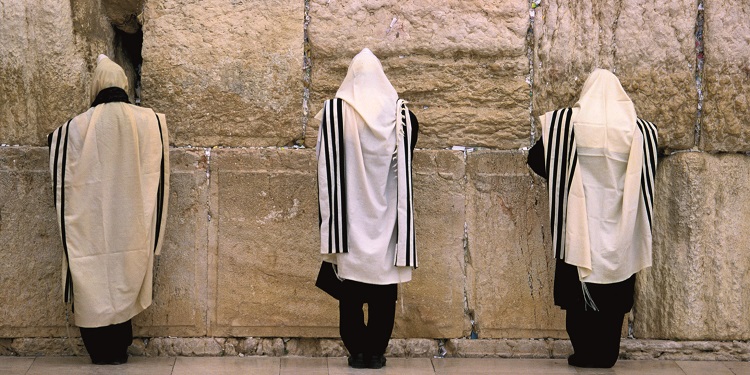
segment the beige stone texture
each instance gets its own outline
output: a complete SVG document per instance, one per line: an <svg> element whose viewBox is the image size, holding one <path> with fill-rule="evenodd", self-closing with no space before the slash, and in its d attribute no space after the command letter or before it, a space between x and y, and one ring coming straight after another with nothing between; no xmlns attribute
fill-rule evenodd
<svg viewBox="0 0 750 375"><path fill-rule="evenodd" d="M169 119L172 142L177 145L278 146L291 144L302 135L302 108L303 2L287 0L268 2L246 1L225 1L153 0L146 3L143 28L144 32L142 77L144 105L156 108L166 113Z"/></svg>
<svg viewBox="0 0 750 375"><path fill-rule="evenodd" d="M5 245L0 254L0 290L2 295L0 307L0 337L32 337L59 336L65 334L65 309L61 284L61 267L63 255L54 208L47 148L13 147L0 147L0 241Z"/></svg>
<svg viewBox="0 0 750 375"><path fill-rule="evenodd" d="M319 243L315 153L311 150L273 149L248 150L220 150L215 152L212 164L213 198L218 218L214 260L210 266L215 276L215 309L210 335L290 336L295 337L338 337L338 303L313 285L320 265ZM401 286L394 337L458 337L467 329L468 323L464 314L463 237L464 215L463 184L464 174L462 153L449 151L426 151L416 153L414 171L417 241L420 257L420 267L416 270L412 281ZM447 220L429 220L441 216Z"/></svg>
<svg viewBox="0 0 750 375"><path fill-rule="evenodd" d="M565 337L564 313L553 304L552 289L555 262L549 241L548 207L545 180L530 176L533 172L526 166L526 157L523 153L503 151L478 151L469 154L467 164L468 187L466 193L468 200L467 209L469 264L474 276L469 302L475 313L479 338L524 338Z"/></svg>
<svg viewBox="0 0 750 375"><path fill-rule="evenodd" d="M538 340L486 339L451 339L446 344L447 353L449 357L461 357L476 358L480 357L519 358L550 358L549 340Z"/></svg>
<svg viewBox="0 0 750 375"><path fill-rule="evenodd" d="M207 304L205 298L207 287L208 182L206 171L208 167L206 156L203 149L173 149L170 154L170 193L165 241L161 254L155 259L154 294L152 305L134 319L134 335L139 336L202 336L207 334L206 318Z"/></svg>
<svg viewBox="0 0 750 375"><path fill-rule="evenodd" d="M705 86L704 93L703 116L701 124L701 148L708 151L725 151L729 152L750 150L750 41L750 25L747 21L750 16L750 1L742 0L734 3L706 2L705 9L704 38L705 47L704 82Z"/></svg>
<svg viewBox="0 0 750 375"><path fill-rule="evenodd" d="M470 330L470 324L464 310L464 291L466 280L464 268L464 240L465 204L464 190L465 172L463 153L454 151L417 151L414 156L413 171L416 243L420 266L414 271L412 281L400 285L394 337L426 338L461 337Z"/></svg>
<svg viewBox="0 0 750 375"><path fill-rule="evenodd" d="M0 45L0 127L0 144L46 145L46 135L67 120L87 108L89 103L88 91L89 73L93 68L98 53L113 53L111 28L101 13L98 0L74 0L68 1L46 0L1 0L0 5L0 34L2 38Z"/></svg>
<svg viewBox="0 0 750 375"><path fill-rule="evenodd" d="M554 109L573 106L580 94L582 84L594 68L604 68L614 72L633 101L639 117L655 123L659 129L659 146L674 149L685 149L693 146L698 98L694 76L696 60L694 35L697 10L696 1L686 0L667 2L607 0L603 2L552 0L542 2L535 14L535 34L536 42L534 58L533 112L535 116ZM537 124L537 138L541 133Z"/></svg>
<svg viewBox="0 0 750 375"><path fill-rule="evenodd" d="M312 57L311 115L305 141L307 145L314 145L319 124L312 118L322 107L324 101L333 97L345 75L351 58L363 48L368 47L380 58L387 76L401 97L409 101L420 122L419 148L442 148L454 145L479 146L514 149L528 144L529 132L528 112L530 91L526 79L529 71L525 37L529 22L527 1L509 0L496 2L455 0L446 1L436 8L414 0L400 1L394 0L372 1L311 0L309 35Z"/></svg>
<svg viewBox="0 0 750 375"><path fill-rule="evenodd" d="M750 310L750 264L747 239L750 235L750 222L746 219L750 214L750 157L738 154L713 155L704 153L678 153L663 159L657 171L654 230L653 267L639 273L634 312L634 333L636 337L681 340L750 340L750 321L747 317Z"/></svg>
<svg viewBox="0 0 750 375"><path fill-rule="evenodd" d="M216 227L216 240L209 250L211 314L209 335L252 336L332 337L338 336L338 307L336 301L313 286L320 265L317 198L315 153L311 150L275 149L220 149L212 153L211 171L212 189L212 222Z"/></svg>
<svg viewBox="0 0 750 375"><path fill-rule="evenodd" d="M0 337L57 337L80 334L71 315L67 330L61 283L61 265L63 254L53 202L47 148L1 147L0 152L0 216L0 238L7 246L8 251L2 252L0 287L6 294L0 312ZM148 336L169 335L206 335L206 304L205 300L207 191L206 166L202 152L173 150L171 154L172 172L170 203L165 243L156 273L153 306L135 318L135 334Z"/></svg>
<svg viewBox="0 0 750 375"><path fill-rule="evenodd" d="M101 0L102 6L107 17L111 24L121 30L128 33L135 33L141 28L137 18L142 13L145 1L146 0Z"/></svg>

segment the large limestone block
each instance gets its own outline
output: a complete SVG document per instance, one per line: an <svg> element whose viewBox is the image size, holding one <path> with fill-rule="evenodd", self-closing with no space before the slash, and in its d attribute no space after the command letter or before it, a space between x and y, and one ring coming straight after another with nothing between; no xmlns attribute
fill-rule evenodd
<svg viewBox="0 0 750 375"><path fill-rule="evenodd" d="M747 239L750 235L750 170L750 157L736 154L713 155L702 153L678 153L663 159L657 171L654 232L653 267L639 273L634 312L635 337L681 340L750 340L750 287L750 250Z"/></svg>
<svg viewBox="0 0 750 375"><path fill-rule="evenodd" d="M415 153L413 177L416 239L420 266L413 273L412 281L401 285L399 292L394 336L410 338L444 338L465 336L471 327L465 312L465 287L466 281L464 256L465 190L465 169L463 153L454 151L437 151L419 151Z"/></svg>
<svg viewBox="0 0 750 375"><path fill-rule="evenodd" d="M516 152L488 151L469 153L467 165L468 186L467 191L468 203L467 210L469 265L473 272L473 287L469 304L474 309L479 338L524 338L565 337L564 326L564 313L553 304L552 290L555 261L549 240L548 207L545 182L540 178L531 176L532 172L526 165L526 155Z"/></svg>
<svg viewBox="0 0 750 375"><path fill-rule="evenodd" d="M143 103L166 113L169 118L172 139L175 145L279 146L293 143L302 135L302 110L303 2L289 0L267 1L226 1L154 0L147 2L145 8L142 79L143 89Z"/></svg>
<svg viewBox="0 0 750 375"><path fill-rule="evenodd" d="M113 32L101 12L98 1L90 0L59 1L55 0L30 0L26 1L2 0L0 4L0 34L2 38L0 45L0 127L0 144L45 145L47 134L65 121L87 108L90 102L88 97L89 75L98 53L114 53L111 41Z"/></svg>
<svg viewBox="0 0 750 375"><path fill-rule="evenodd" d="M48 152L46 148L10 147L0 147L0 242L4 244L0 255L0 291L2 295L0 307L0 337L39 337L60 336L65 334L65 308L61 283L61 267L63 255L54 206L48 162Z"/></svg>
<svg viewBox="0 0 750 375"><path fill-rule="evenodd" d="M514 149L528 144L529 124L528 117L529 87L525 80L529 71L525 37L529 22L527 1L511 0L497 2L452 0L441 2L439 7L426 6L423 1L409 0L405 1L387 0L374 3L370 1L311 0L309 35L313 63L310 118L305 141L307 145L314 145L319 124L312 118L322 107L323 102L333 96L344 77L351 58L363 48L368 47L380 58L387 76L402 98L411 102L411 108L420 120L420 148L440 148L455 145L481 146Z"/></svg>
<svg viewBox="0 0 750 375"><path fill-rule="evenodd" d="M537 116L547 111L574 105L580 94L583 83L594 68L604 68L614 72L633 101L639 116L656 124L660 131L660 146L675 149L684 149L693 147L697 105L697 93L694 75L695 67L694 31L697 8L693 0L683 0L668 2L607 0L603 2L551 0L542 2L535 15L534 98L533 113ZM537 129L537 137L542 133Z"/></svg>
<svg viewBox="0 0 750 375"><path fill-rule="evenodd" d="M276 149L220 149L212 155L211 176L212 191L211 216L215 232L209 240L210 326L209 335L216 336L334 337L338 335L338 306L335 300L316 288L314 284L320 264L315 152L310 150Z"/></svg>
<svg viewBox="0 0 750 375"><path fill-rule="evenodd" d="M747 37L750 33L750 25L747 21L750 16L750 1L742 0L733 3L707 2L705 10L704 37L705 52L704 79L705 84L701 142L702 149L709 151L750 151L750 66L750 41Z"/></svg>
<svg viewBox="0 0 750 375"><path fill-rule="evenodd" d="M145 0L101 0L105 13L110 22L119 29L128 33L135 33L141 28L137 18L142 12Z"/></svg>
<svg viewBox="0 0 750 375"><path fill-rule="evenodd" d="M151 337L156 336L204 336L207 331L206 323L207 305L206 300L208 213L208 197L207 158L203 150L175 149L170 152L170 193L165 240L160 256L155 260L154 293L152 306L135 318L135 336Z"/></svg>

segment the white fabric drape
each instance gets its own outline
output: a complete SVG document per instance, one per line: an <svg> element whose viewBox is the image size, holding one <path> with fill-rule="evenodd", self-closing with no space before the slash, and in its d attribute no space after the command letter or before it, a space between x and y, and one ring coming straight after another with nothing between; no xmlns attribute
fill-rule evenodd
<svg viewBox="0 0 750 375"><path fill-rule="evenodd" d="M164 116L155 114L152 110L120 102L113 102L98 105L77 116L56 130L52 135L50 162L58 221L65 254L63 268L63 284L71 280L76 325L83 327L98 327L126 322L152 303L152 269L154 255L159 253L163 242L169 191L169 159L168 134ZM95 69L91 91L92 100L101 89L112 87L127 89L127 79L119 66L107 58L102 58Z"/></svg>
<svg viewBox="0 0 750 375"><path fill-rule="evenodd" d="M597 69L587 78L580 99L572 109L550 112L540 117L543 128L543 139L550 178L550 208L554 226L560 224L561 231L553 227L553 237L557 256L578 267L580 279L585 282L608 284L623 281L638 271L651 265L652 236L651 231L651 213L653 202L653 178L656 166L656 130L653 124L637 119L633 104L614 75L606 70ZM558 134L567 121L573 126Z"/></svg>
<svg viewBox="0 0 750 375"><path fill-rule="evenodd" d="M347 75L333 100L327 101L316 117L321 123L317 145L319 194L321 218L321 252L325 254L334 253L327 259L338 264L338 273L341 278L372 284L390 284L411 280L411 269L417 266L413 232L413 210L411 198L411 152L408 141L411 129L403 129L409 126L408 111L385 75L379 61L370 50L365 49L352 59Z"/></svg>

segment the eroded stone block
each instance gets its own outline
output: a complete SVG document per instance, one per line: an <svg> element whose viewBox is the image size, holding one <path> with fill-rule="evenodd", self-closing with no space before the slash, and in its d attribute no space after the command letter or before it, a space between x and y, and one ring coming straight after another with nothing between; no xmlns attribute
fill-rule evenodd
<svg viewBox="0 0 750 375"><path fill-rule="evenodd" d="M94 67L96 55L100 53L112 53L112 31L101 11L98 1L85 0L75 1L33 0L29 1L3 1L0 16L0 33L4 41L0 44L0 123L0 143L41 146L46 144L46 135L67 120L85 110L90 104L88 92L90 73Z"/></svg>
<svg viewBox="0 0 750 375"><path fill-rule="evenodd" d="M666 3L659 3L643 0L632 1L610 0L603 2L553 0L542 2L535 14L535 33L536 43L534 69L534 116L554 109L573 106L580 95L582 84L594 68L604 68L614 72L633 101L639 116L659 126L660 146L675 149L685 149L693 146L697 104L697 92L694 75L696 59L693 34L695 29L697 7L694 1L684 0ZM542 133L537 129L537 138Z"/></svg>
<svg viewBox="0 0 750 375"><path fill-rule="evenodd" d="M746 340L750 338L750 321L746 318L750 307L750 263L747 239L750 235L750 224L747 219L750 214L750 157L737 154L714 155L702 153L678 153L661 160L657 173L655 204L653 267L639 273L634 312L634 335L639 338L666 338L676 340Z"/></svg>
<svg viewBox="0 0 750 375"><path fill-rule="evenodd" d="M745 36L750 35L750 24L746 21L750 15L750 1L745 0L731 4L716 2L706 3L705 10L704 37L705 53L704 80L705 84L701 142L701 148L708 151L746 151L750 150L750 78L750 40Z"/></svg>
<svg viewBox="0 0 750 375"><path fill-rule="evenodd" d="M65 308L61 283L61 269L63 254L54 205L49 168L48 150L44 148L26 147L0 147L0 240L4 245L4 250L0 252L0 289L4 303L0 305L0 337L45 337L65 335ZM73 334L77 335L79 331L75 328Z"/></svg>
<svg viewBox="0 0 750 375"><path fill-rule="evenodd" d="M465 303L464 235L465 211L465 169L463 153L454 151L416 151L414 159L413 175L416 240L420 267L413 271L412 281L400 285L394 333L394 337L419 338L461 337L471 329L465 310Z"/></svg>
<svg viewBox="0 0 750 375"><path fill-rule="evenodd" d="M154 0L146 3L145 11L142 78L143 88L143 103L166 113L170 121L170 130L173 143L179 145L276 146L291 144L302 135L302 110L303 2L287 0L270 2L216 0L196 2L184 0Z"/></svg>
<svg viewBox="0 0 750 375"><path fill-rule="evenodd" d="M528 117L529 93L525 35L529 24L528 2L515 0L491 3L475 0L442 2L440 8L426 7L424 2L387 0L376 3L366 1L312 0L310 7L311 20L309 30L313 64L310 120L305 142L314 146L319 124L312 118L320 109L324 101L333 97L345 75L349 62L363 48L368 47L379 57L390 80L402 98L411 102L411 108L421 121L419 147L440 148L455 145L480 146L515 149L528 143L529 125Z"/></svg>
<svg viewBox="0 0 750 375"><path fill-rule="evenodd" d="M335 300L314 286L321 259L319 252L318 211L315 152L310 150L274 149L217 150L212 157L212 200L217 204L212 210L212 220L217 220L216 247L211 249L215 258L212 264L216 276L211 285L215 290L214 310L209 335L250 336L336 337L338 333L338 306Z"/></svg>
<svg viewBox="0 0 750 375"><path fill-rule="evenodd" d="M468 304L474 311L480 338L524 338L565 337L564 313L553 304L552 291L555 261L549 241L548 208L546 186L542 179L530 176L533 172L526 166L526 155L516 152L490 151L477 151L469 154L467 165L468 186L466 195L468 199L467 212L469 263L473 273L472 294Z"/></svg>
<svg viewBox="0 0 750 375"><path fill-rule="evenodd" d="M203 149L173 149L170 154L171 173L170 178L170 194L165 241L161 254L155 261L154 292L152 305L134 319L134 335L143 337L166 336L206 336L206 298L208 201L207 157Z"/></svg>

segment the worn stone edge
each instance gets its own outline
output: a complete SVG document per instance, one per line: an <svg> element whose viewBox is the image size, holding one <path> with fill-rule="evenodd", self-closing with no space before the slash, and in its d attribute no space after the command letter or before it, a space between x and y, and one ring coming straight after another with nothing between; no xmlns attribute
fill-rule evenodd
<svg viewBox="0 0 750 375"><path fill-rule="evenodd" d="M147 357L170 356L272 356L341 357L348 355L340 339L318 338L265 338L243 337L155 337L151 338L135 338L129 350L131 355ZM461 358L480 358L485 357L508 358L566 358L572 351L569 339L463 339L391 339L386 352L388 357ZM678 341L666 340L622 339L619 358L635 360L663 360L750 361L750 341ZM80 338L0 338L0 356L87 356Z"/></svg>

